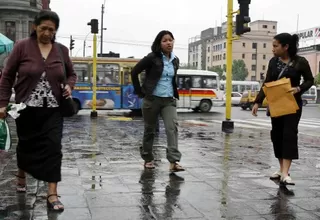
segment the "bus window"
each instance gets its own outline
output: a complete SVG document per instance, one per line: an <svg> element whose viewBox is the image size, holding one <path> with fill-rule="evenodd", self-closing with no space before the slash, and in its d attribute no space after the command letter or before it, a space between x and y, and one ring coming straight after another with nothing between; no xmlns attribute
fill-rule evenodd
<svg viewBox="0 0 320 220"><path fill-rule="evenodd" d="M202 87L201 82L202 80L200 76L199 77L197 76L193 76L192 79L192 87L195 88L201 88Z"/></svg>
<svg viewBox="0 0 320 220"><path fill-rule="evenodd" d="M239 92L238 85L232 85L232 91L235 92Z"/></svg>
<svg viewBox="0 0 320 220"><path fill-rule="evenodd" d="M244 85L240 85L240 91L238 92L243 93L245 90L246 92L246 86Z"/></svg>
<svg viewBox="0 0 320 220"><path fill-rule="evenodd" d="M246 85L246 90L253 90L253 86L251 85Z"/></svg>
<svg viewBox="0 0 320 220"><path fill-rule="evenodd" d="M183 83L184 85L184 77L182 76L178 76L178 87L179 89L183 89L184 88Z"/></svg>
<svg viewBox="0 0 320 220"><path fill-rule="evenodd" d="M260 88L259 85L253 85L253 90L257 91L261 89Z"/></svg>
<svg viewBox="0 0 320 220"><path fill-rule="evenodd" d="M190 89L191 87L191 77L185 76L178 76L178 88L181 89Z"/></svg>
<svg viewBox="0 0 320 220"><path fill-rule="evenodd" d="M77 77L78 77L77 82L84 83L89 83L88 65L89 64L79 63L75 63L73 64L74 68L75 73L76 71Z"/></svg>
<svg viewBox="0 0 320 220"><path fill-rule="evenodd" d="M120 71L119 70L119 66L115 64L97 64L97 83L100 84L118 84L120 83L120 79L119 75Z"/></svg>
<svg viewBox="0 0 320 220"><path fill-rule="evenodd" d="M131 68L125 67L127 68L123 68L123 83L124 85L128 85L132 84L131 79L131 74L130 76Z"/></svg>
<svg viewBox="0 0 320 220"><path fill-rule="evenodd" d="M202 77L203 79L203 88L208 88L217 89L218 87L218 83L216 77L217 76L204 76Z"/></svg>
<svg viewBox="0 0 320 220"><path fill-rule="evenodd" d="M312 88L309 89L311 90L309 90L311 95L316 95L316 89Z"/></svg>

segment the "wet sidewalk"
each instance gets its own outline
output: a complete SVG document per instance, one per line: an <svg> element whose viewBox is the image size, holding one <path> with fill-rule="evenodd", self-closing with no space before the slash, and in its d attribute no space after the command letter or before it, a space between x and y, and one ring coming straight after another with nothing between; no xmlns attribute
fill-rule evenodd
<svg viewBox="0 0 320 220"><path fill-rule="evenodd" d="M61 215L46 211L46 185L28 177L28 194L19 194L15 193L15 180L16 162L13 148L9 153L0 152L0 219L11 220L20 219L27 220L31 219L36 220L54 219L61 220L135 220L205 219L209 220L230 219L258 220L262 219L273 220L299 219L306 220L320 219L320 169L316 168L320 161L320 140L313 137L300 137L300 160L294 162L291 171L291 175L297 186L281 187L275 182L269 180L268 176L279 168L274 157L268 131L258 130L239 129L229 136L222 133L220 126L205 126L180 122L179 133L180 149L183 155L181 163L188 171L175 174L168 173L169 164L166 159L166 141L162 122L160 134L155 143L154 152L156 160L156 169L144 171L138 149L141 143L143 124L141 120L127 121L119 121L102 116L92 121L89 116L82 115L66 120L63 142L63 180L59 185L59 193L66 209ZM10 126L14 135L14 127ZM13 142L17 141L13 134Z"/></svg>

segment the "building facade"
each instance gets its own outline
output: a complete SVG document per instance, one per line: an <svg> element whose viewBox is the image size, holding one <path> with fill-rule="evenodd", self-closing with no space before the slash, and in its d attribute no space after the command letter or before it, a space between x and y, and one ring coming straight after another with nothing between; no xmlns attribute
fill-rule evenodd
<svg viewBox="0 0 320 220"><path fill-rule="evenodd" d="M320 72L320 44L316 45L315 45L308 47L299 48L299 50L298 54L301 56L305 57L308 61L312 72L314 76L318 75Z"/></svg>
<svg viewBox="0 0 320 220"><path fill-rule="evenodd" d="M0 33L2 33L15 42L16 41L28 37L32 30L32 26L35 15L43 8L43 0L1 0L0 3ZM49 8L49 1L47 0L47 5Z"/></svg>
<svg viewBox="0 0 320 220"><path fill-rule="evenodd" d="M277 34L277 21L271 21L259 20L251 23L250 22L251 32L244 34L239 40L233 41L233 60L243 60L245 63L249 73L246 80L261 81L261 76L265 76L267 69L268 62L273 57L272 48L273 37ZM200 69L207 69L218 66L224 69L226 68L226 46L227 42L226 38L227 26L225 22L221 25L223 26L210 29L211 36L207 35L207 38L202 38L202 34L197 41L189 43L189 66ZM201 44L201 52L199 49Z"/></svg>

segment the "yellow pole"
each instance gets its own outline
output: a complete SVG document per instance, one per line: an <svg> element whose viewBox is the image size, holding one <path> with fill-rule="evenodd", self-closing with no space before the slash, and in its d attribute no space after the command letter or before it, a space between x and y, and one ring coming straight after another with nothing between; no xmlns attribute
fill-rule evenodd
<svg viewBox="0 0 320 220"><path fill-rule="evenodd" d="M227 25L227 60L226 79L226 120L231 120L231 101L232 81L232 53L233 29L233 0L228 0L228 6Z"/></svg>
<svg viewBox="0 0 320 220"><path fill-rule="evenodd" d="M233 8L233 0L228 0L227 22L227 59L226 80L226 105L225 109L226 119L222 124L222 130L226 133L232 133L234 129L234 125L232 121L231 120L231 101L232 81L232 51L233 31L233 13L234 15Z"/></svg>
<svg viewBox="0 0 320 220"><path fill-rule="evenodd" d="M97 75L97 37L95 33L93 36L93 84L92 88L93 92L92 101L92 108L91 117L97 117L96 106L96 95L97 85L96 87L97 81L96 83Z"/></svg>

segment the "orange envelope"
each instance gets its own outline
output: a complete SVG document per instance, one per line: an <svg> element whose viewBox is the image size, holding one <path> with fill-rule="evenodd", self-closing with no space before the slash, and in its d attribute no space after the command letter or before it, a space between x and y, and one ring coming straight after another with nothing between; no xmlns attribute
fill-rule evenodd
<svg viewBox="0 0 320 220"><path fill-rule="evenodd" d="M293 94L289 92L288 92L291 88L291 84L290 79L286 78L282 78L282 79L264 84L263 90L266 96L268 103L271 117L277 117L295 113L299 108Z"/></svg>

